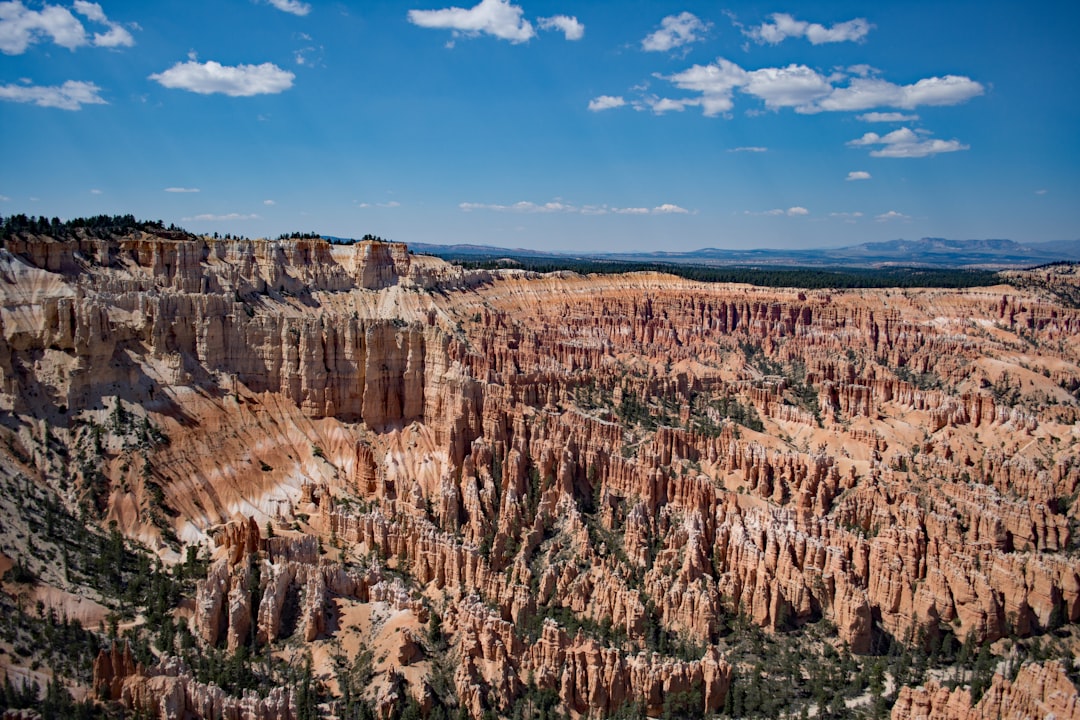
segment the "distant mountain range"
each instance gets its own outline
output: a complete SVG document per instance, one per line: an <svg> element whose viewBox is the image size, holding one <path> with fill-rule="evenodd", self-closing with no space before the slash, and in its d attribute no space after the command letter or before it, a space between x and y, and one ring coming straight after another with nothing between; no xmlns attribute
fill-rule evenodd
<svg viewBox="0 0 1080 720"><path fill-rule="evenodd" d="M764 249L741 250L707 248L685 252L614 253L559 253L478 245L443 245L412 243L408 246L415 252L458 260L525 257L534 258L569 258L633 262L657 262L714 266L767 266L864 267L914 266L946 268L986 268L993 269L1030 266L1059 261L1080 261L1080 240L1020 244L1008 239L955 240L940 238L924 238L916 240L891 240L836 248L796 249Z"/></svg>

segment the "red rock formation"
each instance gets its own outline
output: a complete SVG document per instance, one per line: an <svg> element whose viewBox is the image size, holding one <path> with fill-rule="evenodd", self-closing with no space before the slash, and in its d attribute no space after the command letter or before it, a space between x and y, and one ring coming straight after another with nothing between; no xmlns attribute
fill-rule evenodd
<svg viewBox="0 0 1080 720"><path fill-rule="evenodd" d="M891 714L892 720L1006 720L1030 718L1052 718L1063 720L1080 718L1080 694L1059 663L1051 661L1044 664L1025 664L1012 681L999 674L994 675L991 685L977 703L972 703L970 691L963 688L950 691L933 681L917 688L902 687Z"/></svg>
<svg viewBox="0 0 1080 720"><path fill-rule="evenodd" d="M162 720L206 719L243 720L254 718L261 720L295 720L297 716L295 689L286 687L273 688L264 698L253 692L247 692L241 697L229 696L217 685L200 683L194 679L189 670L174 658L163 658L152 668L133 667L130 663L130 653L126 647L122 654L116 646L111 650L102 650L94 664L94 686L106 699L118 701L128 708Z"/></svg>
<svg viewBox="0 0 1080 720"><path fill-rule="evenodd" d="M604 278L522 273L467 273L381 242L338 249L319 241L225 241L141 234L114 240L11 238L0 264L0 407L16 417L50 416L61 439L84 457L116 401L167 430L169 443L145 443L133 465L128 434L109 431L94 456L104 481L78 467L77 486L132 535L159 537L141 474L158 484L183 541L198 542L239 511L252 517L215 534L216 560L198 590L191 626L207 645L275 642L285 630L285 601L299 597L296 637L315 642L335 631L324 615L334 596L385 600L424 616L437 597L463 659L454 676L462 702L477 716L485 699L508 703L532 676L578 714L608 711L632 697L657 710L665 693L700 686L706 710L722 704L731 670L713 650L695 664L650 656L642 636L647 623L702 645L716 638L723 614L740 611L769 629L829 618L853 650L866 651L876 633L903 639L943 623L982 642L1080 620L1080 574L1073 557L1080 510L1076 388L1080 387L1080 311L1057 305L1033 289L798 291L694 283L649 273ZM544 623L538 643L527 648L517 628L558 610L626 634L621 646ZM267 519L337 539L355 555L382 558L361 571L321 557L316 538L260 537ZM382 561L411 576L423 594L381 577Z"/></svg>

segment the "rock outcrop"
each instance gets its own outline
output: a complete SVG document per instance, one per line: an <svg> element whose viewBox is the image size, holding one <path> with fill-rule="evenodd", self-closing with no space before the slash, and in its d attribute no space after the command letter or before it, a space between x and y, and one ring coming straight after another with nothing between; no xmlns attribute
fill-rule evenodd
<svg viewBox="0 0 1080 720"><path fill-rule="evenodd" d="M951 691L934 682L916 688L902 687L892 711L892 720L1006 720L1030 718L1054 718L1058 720L1074 720L1080 717L1080 698L1074 685L1057 662L1048 662L1044 664L1026 664L1020 668L1014 680L1010 680L999 674L995 674L991 685L979 701L974 704L969 690L961 688Z"/></svg>
<svg viewBox="0 0 1080 720"><path fill-rule="evenodd" d="M163 658L152 668L136 667L130 664L130 650L125 646L123 650L115 646L109 650L101 650L94 664L94 685L102 699L121 702L127 708L164 720L185 720L189 718L219 718L223 720L247 720L252 717L261 720L297 720L297 706L294 688L282 687L273 688L263 697L253 692L246 692L240 697L227 695L218 685L199 683L187 668L174 658Z"/></svg>

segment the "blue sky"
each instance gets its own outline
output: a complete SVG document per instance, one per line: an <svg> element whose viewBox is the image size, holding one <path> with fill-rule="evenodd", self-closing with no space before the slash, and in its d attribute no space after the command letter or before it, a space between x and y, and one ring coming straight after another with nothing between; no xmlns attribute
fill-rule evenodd
<svg viewBox="0 0 1080 720"><path fill-rule="evenodd" d="M1074 48L1080 5L1070 2L687 2L535 0L323 2L319 0L6 1L0 1L0 212L62 216L120 212L177 223L193 231L269 236L296 230L355 237L369 233L407 242L475 243L566 251L827 246L922 236L1009 238L1028 242L1080 238L1080 56Z"/></svg>

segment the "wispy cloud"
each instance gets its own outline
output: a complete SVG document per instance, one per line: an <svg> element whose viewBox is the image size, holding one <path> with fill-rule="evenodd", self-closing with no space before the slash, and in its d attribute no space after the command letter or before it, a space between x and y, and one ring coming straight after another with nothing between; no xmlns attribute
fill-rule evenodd
<svg viewBox="0 0 1080 720"><path fill-rule="evenodd" d="M97 188L93 188L88 191L92 195L102 195L103 191Z"/></svg>
<svg viewBox="0 0 1080 720"><path fill-rule="evenodd" d="M591 100L588 105L588 110L594 112L621 107L627 104L625 100L622 96L617 96L601 95Z"/></svg>
<svg viewBox="0 0 1080 720"><path fill-rule="evenodd" d="M919 116L915 114L906 114L898 112L870 112L856 116L857 119L864 122L914 122L919 120Z"/></svg>
<svg viewBox="0 0 1080 720"><path fill-rule="evenodd" d="M42 86L10 84L0 87L0 100L23 103L30 103L42 107L50 107L68 110L81 110L83 105L108 103L100 95L101 90L95 83L80 81L67 81L59 86Z"/></svg>
<svg viewBox="0 0 1080 720"><path fill-rule="evenodd" d="M903 221L910 220L910 216L904 214L894 210L891 210L876 216L875 219L878 222Z"/></svg>
<svg viewBox="0 0 1080 720"><path fill-rule="evenodd" d="M1040 189L1035 191L1036 196L1037 195L1045 195L1049 192L1048 191L1047 189Z"/></svg>
<svg viewBox="0 0 1080 720"><path fill-rule="evenodd" d="M270 199L267 199L262 202L266 206L273 206L277 204L278 203L274 200Z"/></svg>
<svg viewBox="0 0 1080 720"><path fill-rule="evenodd" d="M731 148L726 151L730 153L740 153L744 152L755 153L762 153L767 152L768 148L761 146L740 146L742 147Z"/></svg>
<svg viewBox="0 0 1080 720"><path fill-rule="evenodd" d="M288 89L292 86L295 75L269 62L256 65L225 66L213 61L202 63L192 60L182 63L178 63L164 72L150 75L149 78L168 88L186 90L200 94L210 94L219 93L234 97L251 96L262 94L276 94Z"/></svg>
<svg viewBox="0 0 1080 720"><path fill-rule="evenodd" d="M284 12L299 16L305 16L310 13L311 7L309 3L298 1L300 0L267 0L268 4Z"/></svg>
<svg viewBox="0 0 1080 720"><path fill-rule="evenodd" d="M107 18L100 4L83 0L75 0L73 6L75 11L82 15L92 22L105 25L108 29L103 33L95 33L93 37L93 46L113 48L118 47L131 47L135 45L135 41L130 32L119 24L111 21Z"/></svg>
<svg viewBox="0 0 1080 720"><path fill-rule="evenodd" d="M390 201L386 202L374 203L362 202L356 203L357 207L366 209L369 208L377 208L390 209L400 207L401 203L397 201Z"/></svg>
<svg viewBox="0 0 1080 720"><path fill-rule="evenodd" d="M848 181L853 181L870 180L872 177L870 173L866 171L850 171L845 179Z"/></svg>
<svg viewBox="0 0 1080 720"><path fill-rule="evenodd" d="M208 213L206 214L201 214L191 217L186 217L182 220L189 221L239 221L260 219L260 216L256 214L244 214L238 213L216 214Z"/></svg>
<svg viewBox="0 0 1080 720"><path fill-rule="evenodd" d="M794 206L787 209L777 208L761 212L749 211L744 211L744 215L759 216L785 216L792 217L805 216L811 214L807 208L800 206Z"/></svg>
<svg viewBox="0 0 1080 720"><path fill-rule="evenodd" d="M685 11L677 15L672 15L662 18L661 27L641 40L641 46L644 51L659 52L665 52L702 40L711 27L710 23L704 22L692 13Z"/></svg>
<svg viewBox="0 0 1080 720"><path fill-rule="evenodd" d="M866 147L881 146L869 153L872 157L895 158L919 158L944 153L966 150L970 148L956 140L945 140L925 138L926 132L917 133L909 128L902 128L882 136L872 132L866 133L860 138L847 142L849 147Z"/></svg>
<svg viewBox="0 0 1080 720"><path fill-rule="evenodd" d="M744 34L760 44L777 44L788 38L806 37L813 45L851 41L862 41L874 26L863 18L857 18L849 21L837 23L828 28L820 24L796 20L792 15L785 13L775 13L771 15L772 22L766 22L758 26L743 30Z"/></svg>
<svg viewBox="0 0 1080 720"><path fill-rule="evenodd" d="M566 40L571 41L581 40L584 36L585 26L575 17L563 15L555 15L557 16L538 18L538 26L544 30L557 30L563 32Z"/></svg>
<svg viewBox="0 0 1080 720"><path fill-rule="evenodd" d="M408 21L420 27L453 30L456 36L474 37L485 34L517 44L528 41L535 36L535 31L531 23L523 17L524 11L520 6L514 5L507 0L482 0L478 5L468 9L456 7L434 10L408 10Z"/></svg>
<svg viewBox="0 0 1080 720"><path fill-rule="evenodd" d="M200 193L200 188L177 187L168 187L163 190L169 193Z"/></svg>
<svg viewBox="0 0 1080 720"><path fill-rule="evenodd" d="M643 215L690 214L689 210L678 205L670 203L661 204L652 208L644 207L620 207L606 205L577 205L566 203L558 199L545 203L536 203L529 201L523 201L507 205L500 204L465 202L459 203L459 207L462 211L469 212L481 210L526 214L570 214L593 215L620 214L627 215Z"/></svg>

